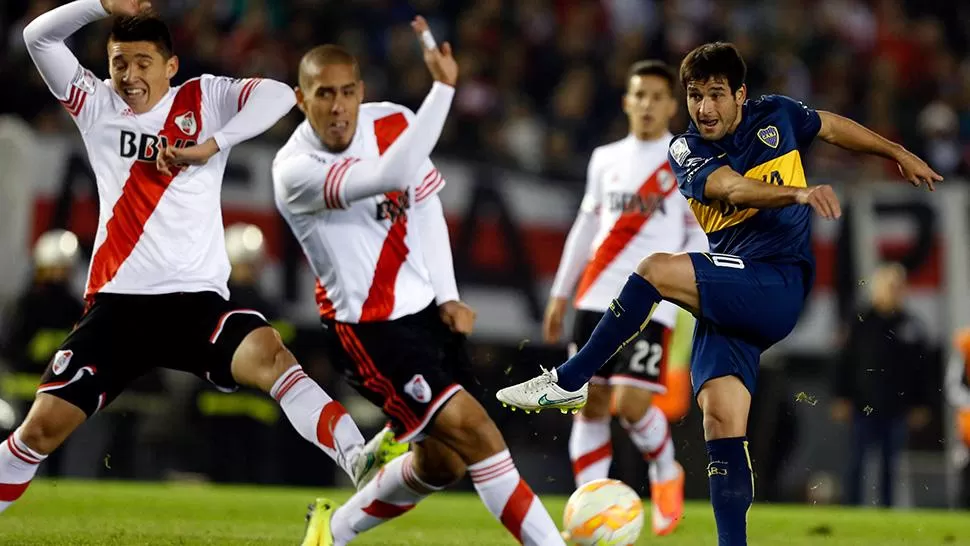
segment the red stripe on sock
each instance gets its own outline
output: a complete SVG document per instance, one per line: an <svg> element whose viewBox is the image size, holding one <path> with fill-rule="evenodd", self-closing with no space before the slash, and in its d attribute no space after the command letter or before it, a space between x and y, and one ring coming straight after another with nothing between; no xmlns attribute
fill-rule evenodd
<svg viewBox="0 0 970 546"><path fill-rule="evenodd" d="M316 430L318 442L333 450L335 445L333 433L340 419L347 414L346 410L339 402L331 401L322 408L318 421Z"/></svg>
<svg viewBox="0 0 970 546"><path fill-rule="evenodd" d="M500 519L502 523L517 540L522 544L521 531L522 525L534 498L534 493L525 481L520 479L518 484L506 503L501 515Z"/></svg>
<svg viewBox="0 0 970 546"><path fill-rule="evenodd" d="M645 461L651 461L657 458L662 452L667 445L671 440L671 436L669 428L668 428L663 441L657 449L651 452L644 454Z"/></svg>
<svg viewBox="0 0 970 546"><path fill-rule="evenodd" d="M0 484L0 502L13 502L20 498L31 482L30 481L20 484Z"/></svg>
<svg viewBox="0 0 970 546"><path fill-rule="evenodd" d="M281 401L285 394L297 383L302 379L308 377L303 371L302 369L297 369L292 372L285 378L277 392L275 398L277 402Z"/></svg>
<svg viewBox="0 0 970 546"><path fill-rule="evenodd" d="M661 413L659 410L655 412L651 411L647 418L645 423L642 425L634 428L635 433L642 433L648 429L654 422L656 418Z"/></svg>
<svg viewBox="0 0 970 546"><path fill-rule="evenodd" d="M26 463L36 465L40 464L40 461L22 450L18 447L13 439L13 435L7 437L7 441L8 447L12 454Z"/></svg>
<svg viewBox="0 0 970 546"><path fill-rule="evenodd" d="M384 519L392 519L402 515L414 508L415 504L401 505L391 504L375 499L371 504L363 508L363 512L373 517Z"/></svg>
<svg viewBox="0 0 970 546"><path fill-rule="evenodd" d="M505 474L510 471L514 471L515 467L514 463L510 458L484 469L480 469L470 473L473 482L480 483L486 482Z"/></svg>
<svg viewBox="0 0 970 546"><path fill-rule="evenodd" d="M599 447L577 458L573 463L573 469L574 475L579 475L590 466L604 459L612 456L612 443L608 441Z"/></svg>

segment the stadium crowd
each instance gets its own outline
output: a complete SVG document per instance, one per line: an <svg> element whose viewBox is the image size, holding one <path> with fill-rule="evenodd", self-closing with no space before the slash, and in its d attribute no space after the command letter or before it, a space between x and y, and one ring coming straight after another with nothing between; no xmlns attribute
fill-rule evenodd
<svg viewBox="0 0 970 546"><path fill-rule="evenodd" d="M749 64L749 86L753 95L776 92L796 97L817 108L845 113L924 156L945 176L970 172L970 6L946 0L787 0L775 3L744 0L358 0L354 2L295 0L166 0L155 5L172 22L181 63L180 80L200 72L266 76L294 83L298 57L313 44L337 41L361 57L370 100L389 100L417 107L429 82L406 23L415 12L426 14L436 34L454 43L462 71L462 86L438 153L470 157L558 177L581 178L592 147L626 132L625 118L618 107L627 67L640 57L660 58L675 64L697 43L720 38L737 43ZM0 87L0 113L17 113L45 132L70 129L70 121L28 62L20 31L27 22L58 3L53 0L9 0L0 9L0 76L6 83L26 78L28 83ZM84 28L74 45L83 63L103 76L104 24ZM823 176L852 168L885 169L890 164L878 161L859 163L827 146L812 158L814 174ZM264 138L282 140L301 118L296 110ZM682 111L675 126L683 128L686 118Z"/></svg>

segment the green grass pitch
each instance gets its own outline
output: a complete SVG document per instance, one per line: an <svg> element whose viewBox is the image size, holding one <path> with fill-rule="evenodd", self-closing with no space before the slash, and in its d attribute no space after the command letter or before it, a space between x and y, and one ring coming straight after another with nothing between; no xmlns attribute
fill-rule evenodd
<svg viewBox="0 0 970 546"><path fill-rule="evenodd" d="M41 481L32 485L23 498L0 517L0 544L23 546L46 545L126 545L298 545L302 537L304 508L314 495L325 494L344 501L350 490L324 491L260 487L67 481ZM755 505L749 515L751 545L814 545L837 546L876 545L880 546L970 544L970 514L956 512L857 510L827 507ZM368 545L511 545L515 543L472 494L452 493L432 496L409 514L360 536L353 544ZM707 503L690 503L680 529L672 536L658 539L645 532L637 545L656 544L675 546L715 544L713 516ZM543 499L556 521L560 521L565 498L549 497Z"/></svg>

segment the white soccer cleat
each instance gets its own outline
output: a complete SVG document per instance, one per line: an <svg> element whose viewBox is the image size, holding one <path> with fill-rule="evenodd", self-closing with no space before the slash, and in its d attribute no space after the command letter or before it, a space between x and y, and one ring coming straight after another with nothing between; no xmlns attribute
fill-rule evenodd
<svg viewBox="0 0 970 546"><path fill-rule="evenodd" d="M496 398L506 406L522 409L528 412L552 408L561 410L564 414L568 411L576 412L585 405L588 397L588 385L584 384L578 391L566 391L557 385L558 377L557 372L555 368L548 370L544 369L541 375L528 381L499 390L496 394Z"/></svg>

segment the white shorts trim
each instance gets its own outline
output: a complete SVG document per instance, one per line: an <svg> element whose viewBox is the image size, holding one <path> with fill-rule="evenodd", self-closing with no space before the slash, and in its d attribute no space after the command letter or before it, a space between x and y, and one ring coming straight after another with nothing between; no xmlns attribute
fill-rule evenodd
<svg viewBox="0 0 970 546"><path fill-rule="evenodd" d="M453 384L438 395L425 412L422 422L418 426L406 431L394 439L399 442L421 441L426 436L423 432L432 418L444 404L460 391L464 388L459 384Z"/></svg>
<svg viewBox="0 0 970 546"><path fill-rule="evenodd" d="M607 381L610 386L628 386L637 388L659 394L667 394L667 387L663 384L627 375L611 375Z"/></svg>

